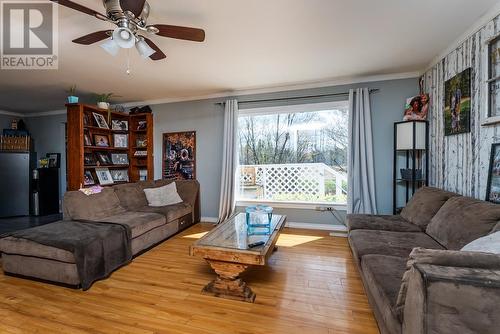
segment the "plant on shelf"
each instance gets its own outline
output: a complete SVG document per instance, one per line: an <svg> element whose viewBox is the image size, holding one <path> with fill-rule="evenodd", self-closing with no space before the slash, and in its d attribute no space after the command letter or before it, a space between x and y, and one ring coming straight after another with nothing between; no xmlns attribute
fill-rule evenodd
<svg viewBox="0 0 500 334"><path fill-rule="evenodd" d="M109 101L112 97L116 97L118 96L113 93L107 93L103 94L95 94L96 96L96 100L98 108L108 110L110 105Z"/></svg>
<svg viewBox="0 0 500 334"><path fill-rule="evenodd" d="M74 83L67 91L68 96L67 99L67 100L69 104L78 103L79 99L76 95L76 86Z"/></svg>

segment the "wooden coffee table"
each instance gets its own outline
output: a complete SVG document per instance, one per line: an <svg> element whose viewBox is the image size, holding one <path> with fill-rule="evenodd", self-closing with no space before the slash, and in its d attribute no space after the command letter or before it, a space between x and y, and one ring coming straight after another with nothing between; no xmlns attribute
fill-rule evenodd
<svg viewBox="0 0 500 334"><path fill-rule="evenodd" d="M267 260L274 250L279 235L285 224L286 216L278 215L272 215L271 235L247 235L246 220L244 212L233 216L217 226L190 247L190 256L202 256L216 272L217 278L203 288L202 293L212 295L219 297L250 302L254 302L256 295L239 276L243 272L252 265L265 265ZM264 245L249 249L248 244L254 243L259 241L265 241Z"/></svg>

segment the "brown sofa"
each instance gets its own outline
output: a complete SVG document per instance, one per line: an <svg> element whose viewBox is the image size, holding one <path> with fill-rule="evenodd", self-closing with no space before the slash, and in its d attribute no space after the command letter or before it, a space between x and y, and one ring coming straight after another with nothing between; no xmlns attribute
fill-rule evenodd
<svg viewBox="0 0 500 334"><path fill-rule="evenodd" d="M359 268L366 292L382 334L473 333L499 333L500 323L500 255L460 251L463 246L476 239L500 229L500 205L461 196L430 187L425 187L418 190L399 216L348 215L347 222L349 233L348 238L354 258Z"/></svg>
<svg viewBox="0 0 500 334"><path fill-rule="evenodd" d="M166 180L158 180L118 185L106 188L99 194L88 196L79 191L72 191L65 194L63 202L63 212L64 220L84 220L100 222L112 222L129 225L131 233L131 242L132 254L135 256L175 234L200 221L199 183L195 181L176 181L177 190L183 202L178 204L162 207L149 207L143 189L159 187L174 181ZM44 245L25 239L10 237L0 239L0 253L2 253L2 267L5 273L35 278L68 285L79 285L80 282L73 254L67 251Z"/></svg>

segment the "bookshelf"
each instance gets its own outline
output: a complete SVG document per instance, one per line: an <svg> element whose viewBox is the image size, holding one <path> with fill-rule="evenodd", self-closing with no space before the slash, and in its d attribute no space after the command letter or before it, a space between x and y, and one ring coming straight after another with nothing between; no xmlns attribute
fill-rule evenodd
<svg viewBox="0 0 500 334"><path fill-rule="evenodd" d="M68 131L67 158L68 190L77 190L83 187L99 184L103 186L145 180L152 180L154 176L153 159L153 119L152 114L136 114L132 115L100 109L93 105L79 104L67 104L67 127ZM109 128L104 127L103 119ZM139 157L137 151L141 152Z"/></svg>

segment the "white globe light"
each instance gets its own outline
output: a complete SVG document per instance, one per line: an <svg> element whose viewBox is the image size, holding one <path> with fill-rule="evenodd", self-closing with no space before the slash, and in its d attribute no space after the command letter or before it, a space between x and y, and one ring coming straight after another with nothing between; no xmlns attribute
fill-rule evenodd
<svg viewBox="0 0 500 334"><path fill-rule="evenodd" d="M132 48L135 44L135 37L133 33L128 28L124 27L117 27L113 32L112 36L114 41L122 48Z"/></svg>

